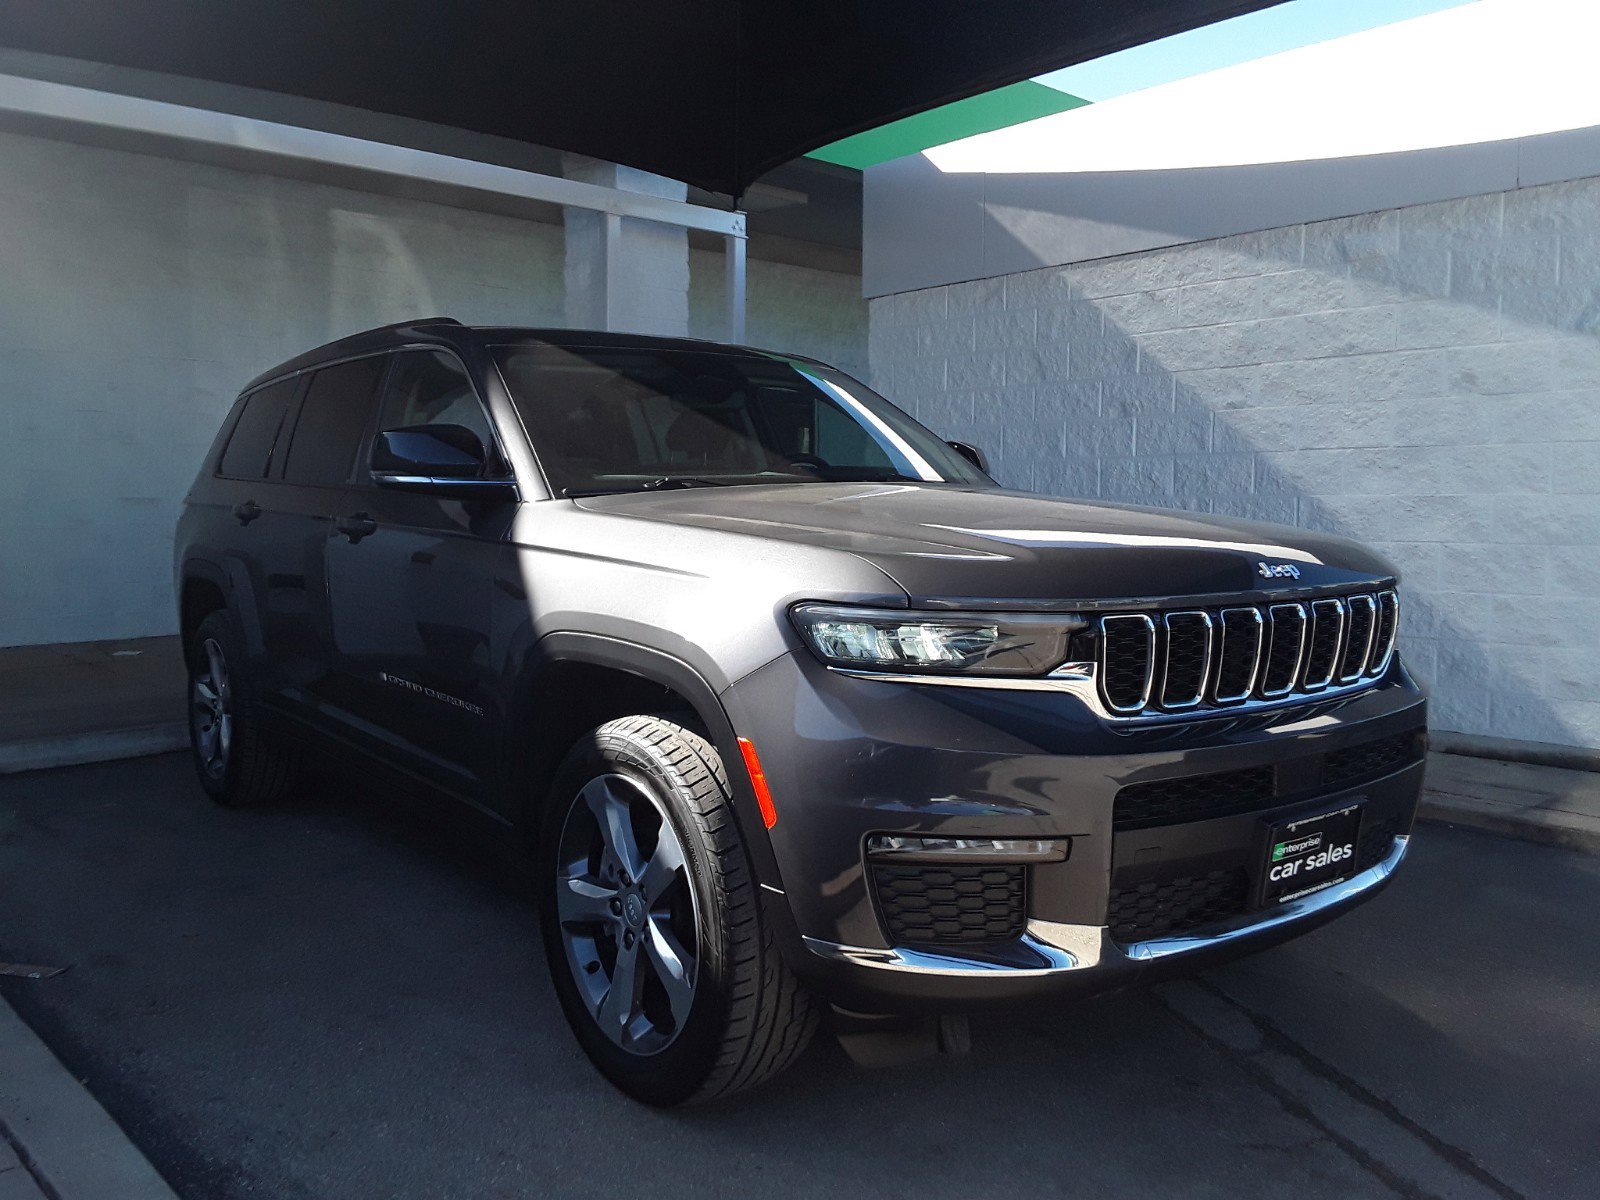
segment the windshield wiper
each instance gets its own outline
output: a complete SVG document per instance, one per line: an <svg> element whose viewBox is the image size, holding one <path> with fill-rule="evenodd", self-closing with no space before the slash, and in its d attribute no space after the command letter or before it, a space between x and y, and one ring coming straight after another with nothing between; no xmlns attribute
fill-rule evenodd
<svg viewBox="0 0 1600 1200"><path fill-rule="evenodd" d="M633 486L596 488L587 489L567 487L562 489L561 494L564 498L577 498L621 494L629 494L646 491L707 486L731 486L730 480L688 476L662 476Z"/></svg>
<svg viewBox="0 0 1600 1200"><path fill-rule="evenodd" d="M730 481L723 479L718 479L692 476L666 475L640 485L640 490L659 490L708 486L728 486Z"/></svg>

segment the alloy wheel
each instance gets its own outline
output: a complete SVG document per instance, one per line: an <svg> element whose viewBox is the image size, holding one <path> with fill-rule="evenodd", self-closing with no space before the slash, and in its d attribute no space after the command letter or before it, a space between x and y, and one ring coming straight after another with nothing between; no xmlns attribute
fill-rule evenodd
<svg viewBox="0 0 1600 1200"><path fill-rule="evenodd" d="M203 659L193 678L191 694L191 721L195 734L195 749L205 771L214 778L221 778L227 771L233 731L233 700L226 661L220 646L215 639L207 638L200 647Z"/></svg>
<svg viewBox="0 0 1600 1200"><path fill-rule="evenodd" d="M631 1053L650 1056L669 1047L683 1030L695 997L699 950L698 913L683 848L661 802L646 786L622 774L604 774L591 779L574 799L561 832L555 886L556 915L567 962L590 1016L612 1042Z"/></svg>

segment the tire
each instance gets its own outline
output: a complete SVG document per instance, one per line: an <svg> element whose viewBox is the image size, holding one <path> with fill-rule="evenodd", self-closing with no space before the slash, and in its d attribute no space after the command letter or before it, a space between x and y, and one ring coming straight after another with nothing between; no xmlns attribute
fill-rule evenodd
<svg viewBox="0 0 1600 1200"><path fill-rule="evenodd" d="M632 716L601 725L578 743L563 760L548 798L541 841L541 913L546 953L558 998L582 1048L605 1077L634 1099L659 1107L710 1101L753 1087L786 1069L806 1047L818 1023L813 1001L784 964L763 915L749 862L734 819L726 774L718 752L705 738L662 716ZM632 853L613 847L631 840Z"/></svg>
<svg viewBox="0 0 1600 1200"><path fill-rule="evenodd" d="M236 622L229 610L219 610L208 615L199 625L189 645L189 730L192 757L202 789L218 804L229 807L248 807L279 799L291 789L298 773L299 754L272 742L264 729L258 698L249 675Z"/></svg>

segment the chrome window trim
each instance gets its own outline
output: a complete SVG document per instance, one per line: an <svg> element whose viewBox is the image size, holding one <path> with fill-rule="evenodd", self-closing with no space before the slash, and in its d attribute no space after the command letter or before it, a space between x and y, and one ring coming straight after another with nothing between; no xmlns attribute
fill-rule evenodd
<svg viewBox="0 0 1600 1200"><path fill-rule="evenodd" d="M1267 619L1272 632L1267 648L1266 663L1261 673L1260 696L1269 700L1288 697L1294 693L1307 657L1310 622L1309 614L1304 603L1296 601L1269 605L1267 611ZM1279 626L1277 614L1280 610L1292 610L1299 619L1299 637L1293 668L1286 686L1281 689L1269 690L1266 685L1267 671L1271 666L1274 648Z"/></svg>
<svg viewBox="0 0 1600 1200"><path fill-rule="evenodd" d="M1248 699L1253 693L1263 665L1264 638L1266 623L1260 608L1253 606L1233 606L1222 609L1220 614L1217 671L1219 678L1222 665L1227 656L1228 618L1230 613L1247 613L1253 618L1255 629L1255 648L1251 668L1243 691L1235 695L1224 696L1213 688L1212 699L1217 704L1235 704Z"/></svg>
<svg viewBox="0 0 1600 1200"><path fill-rule="evenodd" d="M1312 602L1310 606L1311 619L1301 664L1303 676L1300 682L1300 689L1307 692L1321 692L1333 685L1342 657L1346 625L1346 610L1343 598L1324 598ZM1316 632L1322 619L1318 609L1332 604L1338 619L1334 646L1326 676L1317 681L1309 677L1310 657L1315 641Z"/></svg>
<svg viewBox="0 0 1600 1200"><path fill-rule="evenodd" d="M1149 706L1154 685L1155 663L1155 621L1146 613L1116 613L1103 615L1099 620L1098 627L1100 635L1099 656L1097 664L1101 687L1101 698L1106 709L1119 716L1129 716L1143 713ZM1107 626L1114 621L1133 621L1142 623L1145 631L1146 645L1146 664L1142 694L1138 703L1130 706L1122 706L1113 703L1105 690L1106 636Z"/></svg>
<svg viewBox="0 0 1600 1200"><path fill-rule="evenodd" d="M467 477L441 477L382 472L371 472L372 480L376 486L399 490L410 486L448 488L458 489L463 492L482 492L486 497L498 493L515 494L516 484L510 476L485 478Z"/></svg>
<svg viewBox="0 0 1600 1200"><path fill-rule="evenodd" d="M1204 699L1211 674L1213 632L1213 623L1209 613L1198 609L1183 609L1164 613L1162 617L1162 627L1165 634L1161 688L1157 703L1158 707L1165 711L1182 711L1197 707ZM1171 666L1172 619L1176 617L1198 617L1202 620L1205 630L1203 661L1198 687L1192 699L1175 702L1167 701L1167 681Z"/></svg>
<svg viewBox="0 0 1600 1200"><path fill-rule="evenodd" d="M391 354L402 347L389 346L375 349L362 350L325 359L274 376L263 380L239 394L242 397L286 381L294 380L330 367L368 358Z"/></svg>

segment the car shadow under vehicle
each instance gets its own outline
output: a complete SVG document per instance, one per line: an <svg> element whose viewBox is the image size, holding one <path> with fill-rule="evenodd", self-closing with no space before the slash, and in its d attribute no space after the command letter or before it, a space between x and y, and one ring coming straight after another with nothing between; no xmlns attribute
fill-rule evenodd
<svg viewBox="0 0 1600 1200"><path fill-rule="evenodd" d="M1267 1090L1241 1063L1147 992L1126 992L1048 1012L974 1020L972 1054L870 1070L853 1066L830 1039L820 1039L790 1074L734 1103L667 1112L645 1109L615 1092L591 1069L565 1025L544 970L527 874L431 811L326 775L295 801L246 813L215 808L200 793L182 755L0 780L0 869L8 908L0 958L72 964L55 980L5 982L2 990L186 1197L299 1196L377 1197L604 1196L646 1188L655 1195L951 1196L1060 1194L1350 1197L1391 1194L1386 1182ZM1332 955L1404 920L1404 901L1387 901L1311 937ZM1255 992L1277 971L1294 992L1312 960L1286 947L1252 962ZM1389 1020L1383 997L1368 995L1350 1021Z"/></svg>

